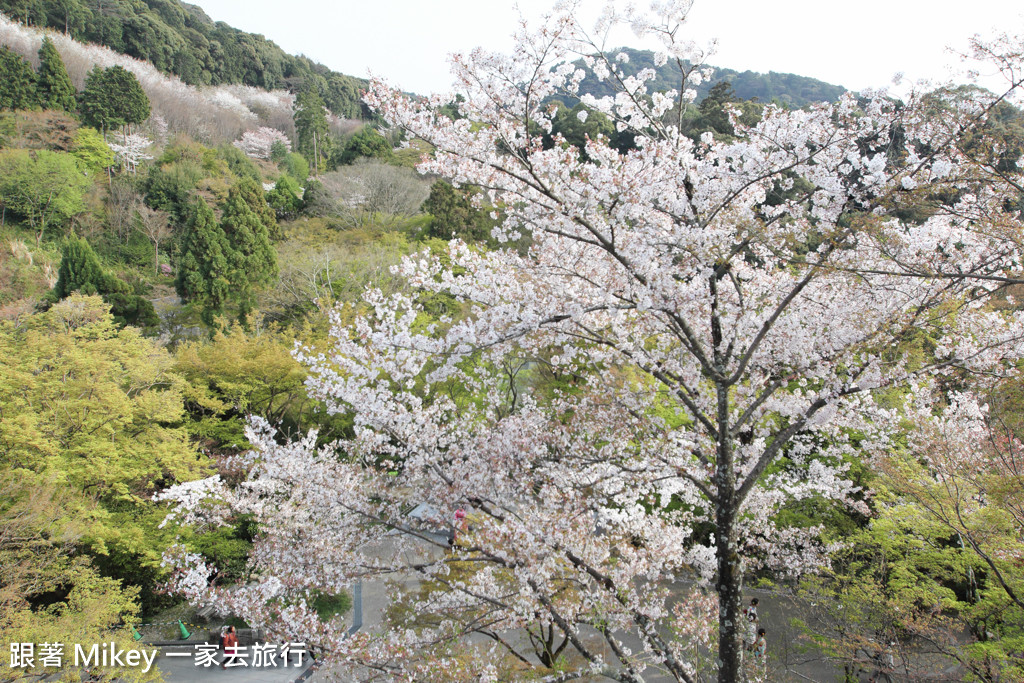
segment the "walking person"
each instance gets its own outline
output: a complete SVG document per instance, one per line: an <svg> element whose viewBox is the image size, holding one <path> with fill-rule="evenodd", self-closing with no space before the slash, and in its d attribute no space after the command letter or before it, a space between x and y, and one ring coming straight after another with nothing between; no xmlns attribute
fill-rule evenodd
<svg viewBox="0 0 1024 683"><path fill-rule="evenodd" d="M464 509L460 507L454 512L454 521L449 539L449 546L453 548L457 541L459 532L465 530L466 522L466 513Z"/></svg>
<svg viewBox="0 0 1024 683"><path fill-rule="evenodd" d="M757 632L757 637L753 644L752 651L756 660L763 662L766 658L766 630L763 628L759 628Z"/></svg>
<svg viewBox="0 0 1024 683"><path fill-rule="evenodd" d="M223 645L225 652L225 658L222 664L222 669L226 669L227 666L237 666L237 654L238 640L235 626L231 625L223 639Z"/></svg>
<svg viewBox="0 0 1024 683"><path fill-rule="evenodd" d="M746 622L743 641L744 647L748 651L753 649L753 645L757 637L757 631L759 620L757 609L759 604L759 599L755 597L751 599L749 606L743 610Z"/></svg>

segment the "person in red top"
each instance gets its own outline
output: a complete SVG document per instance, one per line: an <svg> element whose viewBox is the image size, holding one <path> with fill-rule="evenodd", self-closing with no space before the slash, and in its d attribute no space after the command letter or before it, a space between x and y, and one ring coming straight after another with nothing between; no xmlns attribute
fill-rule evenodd
<svg viewBox="0 0 1024 683"><path fill-rule="evenodd" d="M230 660L233 664L237 657L237 650L238 640L235 627L234 626L230 626L224 640L225 659L222 663L222 669L225 669Z"/></svg>

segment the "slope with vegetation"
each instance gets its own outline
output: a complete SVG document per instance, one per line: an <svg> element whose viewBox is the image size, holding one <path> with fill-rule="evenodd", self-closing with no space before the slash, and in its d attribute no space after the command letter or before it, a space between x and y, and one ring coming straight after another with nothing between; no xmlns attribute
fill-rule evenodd
<svg viewBox="0 0 1024 683"><path fill-rule="evenodd" d="M129 625L149 620L177 600L161 592L168 573L160 557L176 541L222 567L221 582L248 580L248 553L259 527L242 514L205 527L161 526L167 510L153 496L158 489L216 473L231 481L240 477L230 459L248 448L243 428L250 415L264 416L296 434L316 427L327 440L349 432L350 420L329 413L305 389L306 370L290 355L295 337L315 346L324 341L328 307L337 303L355 312L363 287L373 282L387 291L403 286L389 268L430 241L432 217L418 213L431 185L406 165L417 153L394 152L395 138L370 126L341 121L326 109L315 79L284 83L298 87L298 96L243 86L193 87L160 73L148 63L0 18L0 342L5 360L0 373L0 635L9 642L130 640ZM347 603L347 595L317 595L325 614ZM104 676L133 675L114 669Z"/></svg>

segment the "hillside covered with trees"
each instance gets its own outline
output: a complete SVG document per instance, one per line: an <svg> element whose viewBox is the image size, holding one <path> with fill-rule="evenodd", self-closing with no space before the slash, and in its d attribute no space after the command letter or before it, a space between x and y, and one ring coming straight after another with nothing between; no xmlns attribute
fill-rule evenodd
<svg viewBox="0 0 1024 683"><path fill-rule="evenodd" d="M189 85L243 84L268 90L284 89L296 91L313 82L329 108L335 115L345 118L359 118L366 115L358 93L366 87L367 81L338 73L305 57L290 55L264 36L242 32L222 22L213 22L200 7L174 0L0 0L0 11L27 25L54 29L82 42L94 43L152 64L163 73L173 74Z"/></svg>
<svg viewBox="0 0 1024 683"><path fill-rule="evenodd" d="M695 89L697 103L705 99L714 87L723 82L729 83L739 100L756 100L763 103L774 102L790 108L800 108L813 103L835 102L846 92L846 88L824 82L820 80L790 73L742 71L702 64L700 68L709 70L709 77L701 79L699 83L690 82L687 86ZM608 51L608 55L619 65L625 77L635 76L645 69L652 69L655 75L649 82L650 92L662 92L679 89L681 84L678 67L668 60L658 63L656 52L625 47ZM597 97L606 97L615 93L615 83L590 74L581 81L579 92ZM686 62L685 67L693 66Z"/></svg>

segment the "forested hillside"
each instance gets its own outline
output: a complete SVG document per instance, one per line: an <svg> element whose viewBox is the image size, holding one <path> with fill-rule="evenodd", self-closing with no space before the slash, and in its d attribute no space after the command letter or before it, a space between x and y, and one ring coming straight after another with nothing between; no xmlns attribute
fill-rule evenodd
<svg viewBox="0 0 1024 683"><path fill-rule="evenodd" d="M697 84L689 84L697 93L696 102L702 101L718 83L728 82L739 100L757 100L763 103L776 102L792 108L799 108L816 102L834 102L846 91L845 87L830 84L816 79L789 73L742 71L711 66L704 66L711 70L711 76ZM659 64L655 52L625 47L609 51L625 76L633 76L645 69L654 69L655 76L650 82L651 92L663 92L680 88L679 71L675 64L666 60ZM602 97L615 94L615 83L589 75L580 83L580 92Z"/></svg>
<svg viewBox="0 0 1024 683"><path fill-rule="evenodd" d="M213 22L200 7L175 0L0 0L0 10L27 25L52 28L80 41L106 46L117 52L151 63L162 72L175 75L189 85L243 84L268 90L287 89L293 92L314 81L329 109L340 118L359 118L366 114L358 93L367 86L365 80L337 73L304 57L289 55L263 36L244 32L220 22Z"/></svg>

